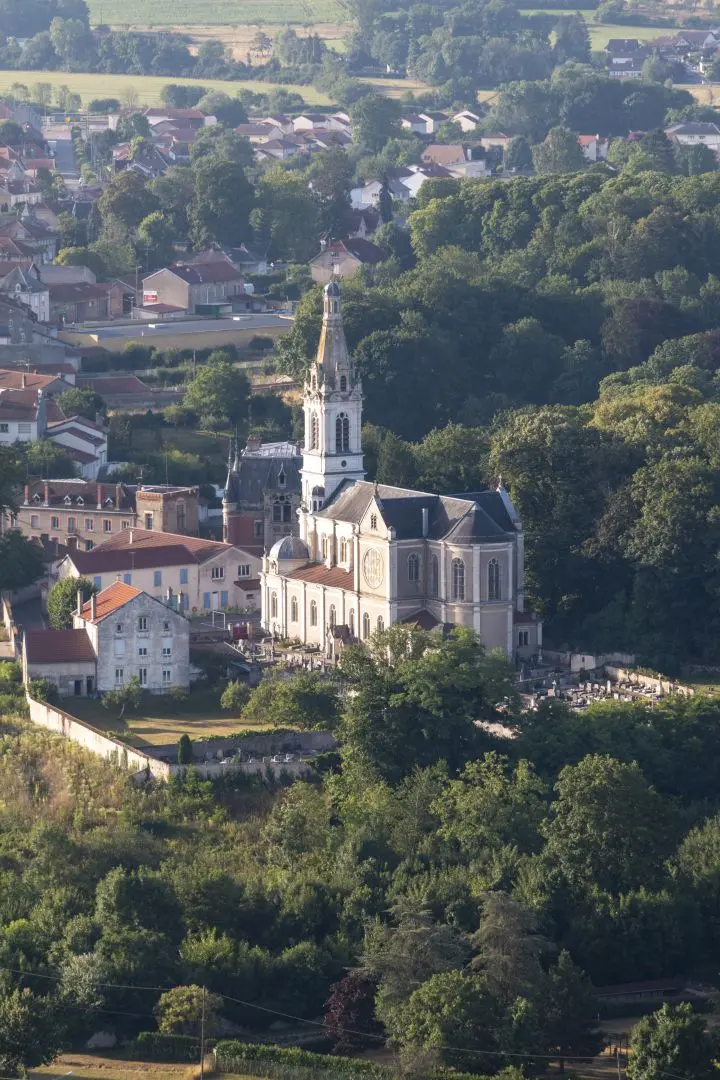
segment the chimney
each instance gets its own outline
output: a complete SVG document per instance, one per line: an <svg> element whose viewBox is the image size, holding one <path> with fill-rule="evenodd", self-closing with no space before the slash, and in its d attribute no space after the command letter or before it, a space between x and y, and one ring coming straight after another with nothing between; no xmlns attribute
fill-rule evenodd
<svg viewBox="0 0 720 1080"><path fill-rule="evenodd" d="M133 532L132 528L128 530L128 542L131 546L133 542Z"/></svg>
<svg viewBox="0 0 720 1080"><path fill-rule="evenodd" d="M49 507L49 484L46 480L44 483L44 505Z"/></svg>
<svg viewBox="0 0 720 1080"><path fill-rule="evenodd" d="M96 620L96 613L97 615L96 606L96 595L94 592L91 597L90 604L90 617L93 622Z"/></svg>
<svg viewBox="0 0 720 1080"><path fill-rule="evenodd" d="M79 617L82 613L83 603L83 595L82 591L79 587L77 590L77 598L76 613Z"/></svg>
<svg viewBox="0 0 720 1080"><path fill-rule="evenodd" d="M103 486L100 482L96 484L97 504L97 509L100 510L102 509L103 501Z"/></svg>
<svg viewBox="0 0 720 1080"><path fill-rule="evenodd" d="M24 372L22 373L21 382L21 386L23 390L27 388L27 384L26 373Z"/></svg>
<svg viewBox="0 0 720 1080"><path fill-rule="evenodd" d="M262 436L256 433L254 434L249 434L247 439L246 448L247 452L254 452L259 450L262 445Z"/></svg>
<svg viewBox="0 0 720 1080"><path fill-rule="evenodd" d="M429 531L429 508L423 506L422 511L422 534L423 538L427 538Z"/></svg>
<svg viewBox="0 0 720 1080"><path fill-rule="evenodd" d="M24 484L24 504L28 506L30 497L29 490L29 484Z"/></svg>
<svg viewBox="0 0 720 1080"><path fill-rule="evenodd" d="M184 609L184 591L181 589L178 594L178 602L177 609L181 614Z"/></svg>
<svg viewBox="0 0 720 1080"><path fill-rule="evenodd" d="M172 588L168 585L166 592L166 596L165 601L167 606L171 608L173 596L173 592Z"/></svg>
<svg viewBox="0 0 720 1080"><path fill-rule="evenodd" d="M118 482L115 486L115 493L116 509L120 509L122 499L123 485Z"/></svg>

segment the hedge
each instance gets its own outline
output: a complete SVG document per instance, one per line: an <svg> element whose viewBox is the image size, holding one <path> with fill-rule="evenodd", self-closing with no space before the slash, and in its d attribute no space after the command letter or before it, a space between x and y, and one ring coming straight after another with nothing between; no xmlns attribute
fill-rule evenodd
<svg viewBox="0 0 720 1080"><path fill-rule="evenodd" d="M239 1041L224 1041L218 1043L215 1050L216 1069L222 1073L242 1073L248 1076L264 1077L270 1080L324 1080L336 1077L346 1080L396 1080L397 1074L393 1068L365 1060L315 1053L303 1049L243 1043ZM484 1080L484 1078L439 1067L430 1073L431 1080Z"/></svg>
<svg viewBox="0 0 720 1080"><path fill-rule="evenodd" d="M139 1034L134 1043L134 1052L139 1060L172 1063L199 1063L200 1057L200 1039L193 1036L162 1034L158 1032L145 1031ZM211 1050L214 1044L214 1040L210 1039L206 1041L206 1049Z"/></svg>

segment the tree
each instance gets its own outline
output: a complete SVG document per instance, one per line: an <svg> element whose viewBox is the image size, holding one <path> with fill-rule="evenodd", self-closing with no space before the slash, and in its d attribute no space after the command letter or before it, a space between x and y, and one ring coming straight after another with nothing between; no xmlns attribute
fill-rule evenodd
<svg viewBox="0 0 720 1080"><path fill-rule="evenodd" d="M388 97L374 93L364 95L350 107L353 129L353 138L356 143L375 153L379 152L388 141L400 133L400 104Z"/></svg>
<svg viewBox="0 0 720 1080"><path fill-rule="evenodd" d="M19 145L22 141L22 130L19 125L12 121L6 120L0 121L0 142L3 145Z"/></svg>
<svg viewBox="0 0 720 1080"><path fill-rule="evenodd" d="M351 971L331 987L331 995L325 1005L324 1027L328 1034L334 1041L333 1052L338 1053L349 1054L373 1045L378 1045L382 1038L380 1025L375 1018L374 1001L376 985L360 971Z"/></svg>
<svg viewBox="0 0 720 1080"><path fill-rule="evenodd" d="M26 1070L51 1063L62 1048L62 1029L50 1000L37 997L29 988L0 993L0 1068L5 1076L26 1076Z"/></svg>
<svg viewBox="0 0 720 1080"><path fill-rule="evenodd" d="M82 593L83 601L87 601L92 595L97 593L97 588L87 577L67 577L60 580L53 586L49 593L47 606L48 618L51 628L58 630L72 628L73 622L73 616L77 609L78 593Z"/></svg>
<svg viewBox="0 0 720 1080"><path fill-rule="evenodd" d="M228 711L239 714L247 703L250 697L251 692L247 684L236 680L228 683L223 692L220 699L221 708Z"/></svg>
<svg viewBox="0 0 720 1080"><path fill-rule="evenodd" d="M242 712L242 717L245 721L256 724L267 724L301 730L322 730L331 731L336 728L339 720L339 702L336 688L317 672L303 672L294 673L290 678L265 678L251 695Z"/></svg>
<svg viewBox="0 0 720 1080"><path fill-rule="evenodd" d="M137 228L141 221L158 209L158 201L149 188L143 175L134 169L128 169L115 175L107 184L97 202L97 206L103 218L112 217L128 229Z"/></svg>
<svg viewBox="0 0 720 1080"><path fill-rule="evenodd" d="M125 929L144 930L165 934L170 938L181 939L183 932L180 908L172 885L163 880L159 874L145 866L137 870L129 870L117 865L98 883L95 895L95 917L104 932L119 932Z"/></svg>
<svg viewBox="0 0 720 1080"><path fill-rule="evenodd" d="M147 268L162 267L172 261L175 251L174 243L176 238L172 223L161 210L157 210L143 219L138 226L137 237L137 247L142 254Z"/></svg>
<svg viewBox="0 0 720 1080"><path fill-rule="evenodd" d="M197 413L205 424L211 427L218 427L226 424L237 425L247 412L249 397L249 383L244 373L237 369L226 353L218 351L211 354L207 362L190 382L184 400L185 407Z"/></svg>
<svg viewBox="0 0 720 1080"><path fill-rule="evenodd" d="M556 862L571 886L582 889L599 888L616 894L634 887L648 886L657 877L668 843L662 802L646 781L636 763L623 763L605 755L588 755L576 765L563 767L555 788L557 796L551 808L551 817L546 826L547 853Z"/></svg>
<svg viewBox="0 0 720 1080"><path fill-rule="evenodd" d="M198 248L208 246L212 241L238 247L248 236L250 214L254 200L254 192L241 165L210 155L196 162L193 167L195 192L188 209L188 217L192 242Z"/></svg>
<svg viewBox="0 0 720 1080"><path fill-rule="evenodd" d="M93 271L98 279L102 280L108 276L108 269L101 255L85 246L70 246L61 249L55 260L55 264L69 266L75 265L86 266Z"/></svg>
<svg viewBox="0 0 720 1080"><path fill-rule="evenodd" d="M555 39L554 50L557 65L562 64L569 60L577 61L581 63L590 63L590 38L587 23L583 16L576 14L569 14L560 16L554 30Z"/></svg>
<svg viewBox="0 0 720 1080"><path fill-rule="evenodd" d="M480 927L470 940L477 951L472 963L473 968L482 972L487 985L499 1001L508 1006L516 997L533 997L542 985L545 976L539 960L548 946L547 940L537 933L536 915L507 893L498 891L486 894L483 902Z"/></svg>
<svg viewBox="0 0 720 1080"><path fill-rule="evenodd" d="M529 142L525 136L520 135L513 138L508 145L505 153L504 166L507 171L511 171L527 170L533 168L533 159L531 147Z"/></svg>
<svg viewBox="0 0 720 1080"><path fill-rule="evenodd" d="M177 761L179 765L191 765L194 759L191 739L185 732L180 737L177 747Z"/></svg>
<svg viewBox="0 0 720 1080"><path fill-rule="evenodd" d="M223 999L220 995L208 992L206 988L194 985L178 986L162 994L153 1010L158 1023L158 1029L162 1034L200 1037L203 1032L207 1037L216 1034L219 1028L219 1018L223 1005Z"/></svg>
<svg viewBox="0 0 720 1080"><path fill-rule="evenodd" d="M120 710L120 718L127 711L137 712L140 708L142 700L142 687L138 676L131 676L126 683L103 694L102 701L104 707L109 710Z"/></svg>
<svg viewBox="0 0 720 1080"><path fill-rule="evenodd" d="M585 167L587 163L574 133L566 128L557 126L551 129L543 142L532 148L532 159L536 172L540 175L547 175L577 171Z"/></svg>
<svg viewBox="0 0 720 1080"><path fill-rule="evenodd" d="M334 238L345 236L349 219L350 199L354 169L347 152L341 147L331 147L314 156L307 173L307 178L318 205L321 231Z"/></svg>
<svg viewBox="0 0 720 1080"><path fill-rule="evenodd" d="M83 416L94 421L98 413L104 413L106 409L105 403L99 394L91 390L78 387L72 387L57 397L57 402L66 417Z"/></svg>
<svg viewBox="0 0 720 1080"><path fill-rule="evenodd" d="M233 162L245 169L253 166L255 162L253 147L249 140L226 127L221 123L203 127L191 148L191 163L193 167L206 158ZM238 124L244 121L239 119L233 122Z"/></svg>
<svg viewBox="0 0 720 1080"><path fill-rule="evenodd" d="M378 194L378 208L380 213L381 223L386 224L393 220L393 203L387 176L384 176L380 190Z"/></svg>
<svg viewBox="0 0 720 1080"><path fill-rule="evenodd" d="M307 261L317 251L320 231L317 201L305 177L293 171L287 171L279 165L263 171L257 189L257 207L252 211L251 220L255 232L269 243L269 254L272 258L291 259L298 262Z"/></svg>
<svg viewBox="0 0 720 1080"><path fill-rule="evenodd" d="M556 962L549 969L547 987L544 992L546 996L542 1010L544 1034L547 1051L557 1056L560 1062L560 1069L564 1071L565 1058L575 1056L588 1057L599 1053L602 1046L602 1039L597 1028L598 1004L589 978L573 963L568 950L561 950Z"/></svg>
<svg viewBox="0 0 720 1080"><path fill-rule="evenodd" d="M716 1072L717 1041L708 1031L704 1016L695 1013L691 1004L683 1003L674 1007L667 1004L649 1016L642 1017L633 1029L630 1042L630 1054L627 1067L628 1080L662 1080L669 1072L699 1080L709 1080Z"/></svg>
<svg viewBox="0 0 720 1080"><path fill-rule="evenodd" d="M0 590L11 590L21 589L39 579L44 574L44 566L41 548L15 529L11 529L0 538Z"/></svg>

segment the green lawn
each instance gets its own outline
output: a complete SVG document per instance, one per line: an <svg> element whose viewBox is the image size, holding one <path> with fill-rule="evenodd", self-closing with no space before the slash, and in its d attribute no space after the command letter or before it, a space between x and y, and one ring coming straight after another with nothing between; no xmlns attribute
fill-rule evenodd
<svg viewBox="0 0 720 1080"><path fill-rule="evenodd" d="M261 731L270 730L266 725L247 725L220 709L217 689L194 688L187 702L175 702L168 698L146 695L139 714L126 714L124 721L118 720L116 711L105 709L99 701L79 698L66 700L63 704L67 711L81 720L101 730L122 733L135 747L174 745L184 732L194 740L223 735L228 736L243 730Z"/></svg>
<svg viewBox="0 0 720 1080"><path fill-rule="evenodd" d="M29 87L38 82L48 82L56 88L64 84L71 92L80 94L84 104L95 98L114 97L122 100L126 91L131 90L136 93L140 104L151 105L161 104L161 88L170 82L188 85L198 85L208 89L221 90L234 97L242 89L248 89L258 93L268 92L280 84L260 81L231 81L204 79L199 80L175 77L132 76L105 74L92 74L49 71L0 71L0 94L8 92L13 83L20 83ZM285 90L300 93L308 104L325 105L332 103L329 97L310 86L283 84Z"/></svg>

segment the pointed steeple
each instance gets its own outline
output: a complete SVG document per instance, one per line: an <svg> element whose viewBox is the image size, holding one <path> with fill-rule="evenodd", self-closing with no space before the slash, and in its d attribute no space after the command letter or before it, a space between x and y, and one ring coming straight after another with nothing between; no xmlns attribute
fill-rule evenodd
<svg viewBox="0 0 720 1080"><path fill-rule="evenodd" d="M343 375L346 381L344 388L349 388L352 375L350 359L343 324L340 288L336 282L330 282L324 289L324 304L322 328L318 350L312 369L319 385L324 385L329 389L340 389Z"/></svg>

